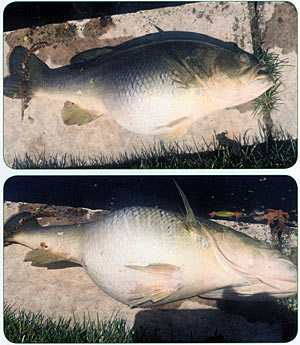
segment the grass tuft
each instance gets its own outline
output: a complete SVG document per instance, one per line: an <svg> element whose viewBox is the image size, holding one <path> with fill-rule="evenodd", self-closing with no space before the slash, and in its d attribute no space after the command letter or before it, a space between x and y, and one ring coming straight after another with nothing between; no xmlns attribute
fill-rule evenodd
<svg viewBox="0 0 300 345"><path fill-rule="evenodd" d="M297 157L297 141L282 129L273 133L273 137L268 136L265 128L261 123L260 128L260 136L264 137L263 144L261 138L256 137L251 138L246 134L236 139L240 149L231 151L230 147L221 147L215 138L213 146L199 147L195 142L194 146L188 146L182 147L176 142L171 144L167 144L160 142L147 149L145 148L140 151L136 151L130 154L124 153L118 157L96 156L83 159L79 157L63 155L64 156L47 157L45 152L38 154L34 157L27 155L23 158L15 157L12 167L16 169L78 169L167 169L227 169L231 168L235 169L248 168L252 169L273 168L288 168L295 164Z"/></svg>
<svg viewBox="0 0 300 345"><path fill-rule="evenodd" d="M283 323L283 342L288 342L292 340L296 337L298 330L298 301L297 296L292 296L287 298L278 300L277 303L278 303L278 307L280 318Z"/></svg>
<svg viewBox="0 0 300 345"><path fill-rule="evenodd" d="M288 66L288 59L280 59L278 54L270 52L263 47L263 43L258 43L258 41L254 40L253 48L254 50L254 54L258 60L260 64L266 68L266 72L271 76L275 83L275 85L254 100L254 107L253 116L258 116L263 118L264 120L268 135L273 136L272 131L273 123L270 116L271 112L278 109L278 105L281 104L280 94L282 91L282 87L286 88L281 80L281 76L282 70L285 66Z"/></svg>
<svg viewBox="0 0 300 345"><path fill-rule="evenodd" d="M36 314L31 312L13 310L11 307L6 305L4 308L4 334L9 341L15 343L129 343L133 342L133 331L126 326L126 322L122 319L115 317L108 321L100 321L97 317L97 321L85 320L81 323L73 319L65 320L61 317L56 321L51 318L46 318L40 313Z"/></svg>

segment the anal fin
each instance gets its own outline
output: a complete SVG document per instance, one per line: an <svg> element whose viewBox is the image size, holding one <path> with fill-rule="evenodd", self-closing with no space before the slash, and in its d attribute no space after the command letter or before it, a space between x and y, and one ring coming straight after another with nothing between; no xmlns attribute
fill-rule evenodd
<svg viewBox="0 0 300 345"><path fill-rule="evenodd" d="M93 121L100 117L102 115L95 114L82 108L75 104L71 102L67 101L66 103L65 101L64 107L61 114L64 124L69 125L83 125Z"/></svg>
<svg viewBox="0 0 300 345"><path fill-rule="evenodd" d="M136 307L146 302L150 301L154 303L154 304L165 299L169 297L182 288L182 284L180 267L174 265L166 264L150 264L152 265L144 266L130 265L126 266L126 267L150 274L153 276L153 280L149 282L149 281L143 284L137 284L131 292L130 297L130 307Z"/></svg>
<svg viewBox="0 0 300 345"><path fill-rule="evenodd" d="M32 264L44 265L56 262L69 260L65 257L61 256L55 254L49 250L40 249L36 249L27 253L24 260L26 262L31 260Z"/></svg>

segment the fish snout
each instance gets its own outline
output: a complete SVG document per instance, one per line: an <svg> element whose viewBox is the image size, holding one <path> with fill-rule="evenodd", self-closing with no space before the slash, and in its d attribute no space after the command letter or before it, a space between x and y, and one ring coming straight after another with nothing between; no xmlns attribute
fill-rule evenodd
<svg viewBox="0 0 300 345"><path fill-rule="evenodd" d="M275 297L285 297L293 295L297 293L297 268L288 258L279 256L278 258L270 258L258 259L254 261L252 268L255 273L259 279L263 283L270 288L270 295L273 295Z"/></svg>
<svg viewBox="0 0 300 345"><path fill-rule="evenodd" d="M266 66L258 65L254 68L253 72L253 76L255 81L257 81L264 82L268 88L269 88L275 85L275 82L273 78L268 74Z"/></svg>

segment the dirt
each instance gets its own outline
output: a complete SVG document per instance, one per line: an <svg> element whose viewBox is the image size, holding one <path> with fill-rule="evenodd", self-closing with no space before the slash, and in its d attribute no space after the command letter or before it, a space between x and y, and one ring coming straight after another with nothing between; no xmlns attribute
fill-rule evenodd
<svg viewBox="0 0 300 345"><path fill-rule="evenodd" d="M76 25L68 22L59 24L54 24L38 27L26 29L21 29L7 34L6 41L10 47L11 51L16 46L21 45L29 49L34 45L42 42L46 42L47 46L39 50L36 54L41 60L46 61L50 56L52 65L64 65L68 64L71 58L79 52L90 49L95 48L95 42L97 42L101 36L108 32L115 25L113 22L111 17L107 16L90 19L86 24L83 31L84 39L80 36Z"/></svg>

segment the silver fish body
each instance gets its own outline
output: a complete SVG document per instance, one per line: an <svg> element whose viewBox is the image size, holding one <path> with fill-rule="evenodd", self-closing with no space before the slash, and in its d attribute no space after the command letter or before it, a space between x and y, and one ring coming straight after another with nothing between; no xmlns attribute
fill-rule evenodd
<svg viewBox="0 0 300 345"><path fill-rule="evenodd" d="M8 240L22 244L34 249L27 255L25 260L41 263L48 263L53 261L68 260L80 263L92 279L104 292L127 305L143 307L160 305L198 295L211 298L240 299L251 296L253 300L269 297L286 297L297 293L297 270L295 265L277 250L272 249L267 245L250 237L206 219L194 219L156 208L140 207L129 207L114 212L95 222L87 223L80 226L62 226L43 229L35 228L18 232Z"/></svg>
<svg viewBox="0 0 300 345"><path fill-rule="evenodd" d="M111 115L118 124L135 133L157 135L164 134L171 139L186 132L194 122L199 120L209 113L246 102L258 96L275 84L251 54L233 52L205 42L189 40L175 40L156 42L121 50L113 48L109 51L100 49L94 49L95 58L91 58L89 51L80 54L80 59L73 57L71 65L52 70L31 53L27 58L28 52L24 47L16 47L10 58L11 76L4 79L4 92L6 96L20 98L20 79L23 83L24 93L29 97L45 96L57 100L68 101L61 113L65 124L82 124L90 122L103 114ZM26 60L26 75L19 65Z"/></svg>
<svg viewBox="0 0 300 345"><path fill-rule="evenodd" d="M99 286L107 293L125 304L149 306L162 304L197 295L231 283L228 279L228 275L214 262L209 260L209 243L204 234L196 237L192 234L188 235L182 219L176 214L153 208L128 208L115 212L105 219L100 236L96 229L90 234L83 257L83 261L88 273L95 282ZM208 278L207 271L214 273ZM219 278L217 283L214 278L217 274ZM205 275L205 283L201 284ZM97 258L92 254L97 252ZM106 264L112 262L112 266ZM129 244L128 239L132 239Z"/></svg>

